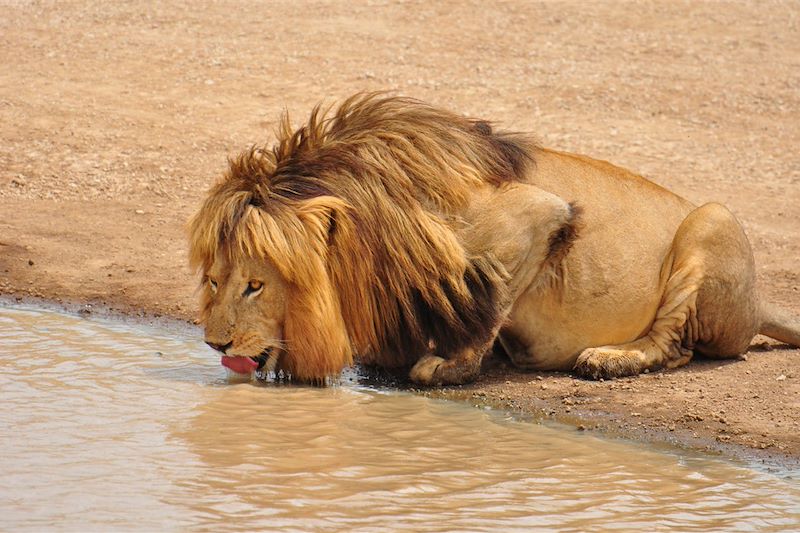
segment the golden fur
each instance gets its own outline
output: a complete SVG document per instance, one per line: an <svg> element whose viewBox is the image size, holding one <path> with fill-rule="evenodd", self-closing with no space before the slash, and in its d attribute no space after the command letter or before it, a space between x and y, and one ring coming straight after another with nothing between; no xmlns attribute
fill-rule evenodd
<svg viewBox="0 0 800 533"><path fill-rule="evenodd" d="M448 216L463 208L475 186L517 179L531 163L528 140L518 136L492 134L487 124L462 118L409 99L359 95L344 102L330 117L315 107L307 124L294 131L284 115L274 149L253 147L231 161L229 171L210 191L204 203L189 225L192 266L207 273L220 250L233 266L244 257L265 259L275 266L291 290L287 305L285 336L292 345L287 355L294 378L315 379L338 372L357 353L365 362L389 366L409 366L432 344L447 351L487 341L503 310L504 270L489 257L472 257L449 226Z"/></svg>
<svg viewBox="0 0 800 533"><path fill-rule="evenodd" d="M357 94L331 113L315 108L307 123L294 131L284 115L274 148L254 147L236 157L189 224L191 264L204 274L202 313L208 342L229 357L250 357L299 380L321 382L358 358L362 363L411 369L410 378L422 384L461 383L477 377L483 355L497 339L520 368L574 370L589 377L612 377L687 363L695 352L728 358L744 351L758 330L792 343L800 342L798 323L758 303L752 253L741 226L727 209L715 203L698 207L639 176L605 162L539 148L525 136L494 132L488 123L463 117L409 99Z"/></svg>

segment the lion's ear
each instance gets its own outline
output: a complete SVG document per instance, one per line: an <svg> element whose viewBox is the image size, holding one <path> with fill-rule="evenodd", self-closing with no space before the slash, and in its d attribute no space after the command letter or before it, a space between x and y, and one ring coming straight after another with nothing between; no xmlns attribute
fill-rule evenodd
<svg viewBox="0 0 800 533"><path fill-rule="evenodd" d="M339 223L343 218L348 206L346 202L333 196L320 196L303 202L298 209L298 216L311 237L318 242L332 245L336 234L340 227Z"/></svg>

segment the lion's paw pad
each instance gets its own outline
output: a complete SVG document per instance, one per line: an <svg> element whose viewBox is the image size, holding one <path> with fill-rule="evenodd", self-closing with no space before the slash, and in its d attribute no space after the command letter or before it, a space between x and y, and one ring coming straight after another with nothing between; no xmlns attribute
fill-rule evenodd
<svg viewBox="0 0 800 533"><path fill-rule="evenodd" d="M426 355L417 361L409 373L409 378L415 383L423 385L430 385L435 384L435 377L436 371L446 360L440 357L431 355Z"/></svg>

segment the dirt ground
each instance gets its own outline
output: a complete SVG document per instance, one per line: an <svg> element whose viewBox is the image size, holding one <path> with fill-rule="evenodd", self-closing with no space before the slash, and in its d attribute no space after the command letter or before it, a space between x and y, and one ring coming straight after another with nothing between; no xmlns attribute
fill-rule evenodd
<svg viewBox="0 0 800 533"><path fill-rule="evenodd" d="M415 97L510 128L535 132L544 146L587 154L631 168L697 203L715 200L727 204L742 221L754 246L763 296L800 314L800 11L793 2L453 2L377 1L360 2L164 2L149 6L114 2L51 3L7 0L0 3L0 281L0 295L104 306L133 314L194 318L196 280L187 267L183 226L207 187L226 166L226 157L254 143L269 142L278 115L285 107L300 119L319 100L334 101L361 90L384 90ZM517 373L497 361L478 383L441 394L571 422L583 428L699 446L800 458L800 351L757 338L745 361L695 362L682 369L605 382L590 382L563 375Z"/></svg>

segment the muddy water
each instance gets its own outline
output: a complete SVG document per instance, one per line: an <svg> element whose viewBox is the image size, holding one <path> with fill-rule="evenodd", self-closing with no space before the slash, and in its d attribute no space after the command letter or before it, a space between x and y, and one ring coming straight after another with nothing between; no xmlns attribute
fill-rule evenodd
<svg viewBox="0 0 800 533"><path fill-rule="evenodd" d="M800 484L790 471L776 476L676 450L655 451L630 443L603 440L577 431L515 421L505 414L362 386L347 380L339 387L323 389L229 382L216 357L197 341L159 330L27 309L0 308L0 530L227 530L400 530L660 529L789 530L800 527Z"/></svg>

